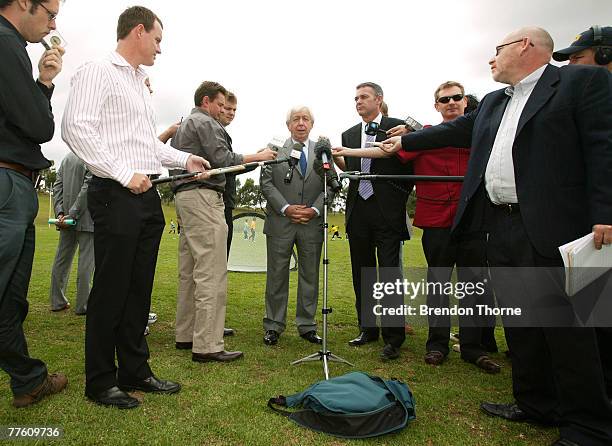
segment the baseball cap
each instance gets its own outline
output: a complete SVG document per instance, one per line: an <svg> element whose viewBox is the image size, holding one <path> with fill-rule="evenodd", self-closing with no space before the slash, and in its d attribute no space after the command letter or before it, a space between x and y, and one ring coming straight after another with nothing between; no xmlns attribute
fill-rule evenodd
<svg viewBox="0 0 612 446"><path fill-rule="evenodd" d="M557 51L553 53L553 59L556 61L564 61L568 60L570 55L588 48L600 46L612 46L612 27L600 27L594 26L578 35L569 47ZM596 37L594 28L599 28L600 33Z"/></svg>

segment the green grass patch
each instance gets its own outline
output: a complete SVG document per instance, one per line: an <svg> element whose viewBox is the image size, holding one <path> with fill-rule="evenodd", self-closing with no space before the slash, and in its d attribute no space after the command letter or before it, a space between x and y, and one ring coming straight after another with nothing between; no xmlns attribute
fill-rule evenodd
<svg viewBox="0 0 612 446"><path fill-rule="evenodd" d="M501 353L492 357L503 365L502 374L490 376L464 361L453 351L442 367L427 366L423 361L427 328L416 328L416 334L407 338L399 360L384 364L378 357L383 341L358 348L348 346L347 341L357 334L348 245L346 239L329 242L330 274L329 300L334 312L329 316L329 350L356 364L355 369L389 378L396 377L408 383L415 395L417 419L400 433L366 441L347 441L308 431L271 412L265 405L269 397L301 391L323 377L322 364L314 363L290 366L290 362L314 352L316 347L299 338L294 322L297 272L291 274L288 325L277 346L269 347L262 343L265 274L230 273L228 283L228 305L226 326L236 329L236 337L226 339L226 349L246 352L243 360L227 364L191 362L190 352L174 349L174 321L177 286L177 235L164 233L159 254L152 305L159 318L148 338L151 354L150 364L157 376L180 382L184 386L180 394L168 396L146 395L140 408L128 411L100 407L87 401L84 396L84 317L75 316L72 311L56 314L49 311L48 292L51 268L59 233L46 225L49 197L41 195L34 268L29 293L30 309L25 328L31 355L43 359L51 371L61 370L69 376L69 385L65 392L29 408L18 410L12 408L7 374L0 374L0 425L29 425L62 426L65 434L61 443L79 445L97 444L128 445L138 444L217 445L329 445L352 444L399 445L538 445L551 443L556 437L556 430L508 423L482 415L478 407L482 400L511 402L511 365ZM418 229L413 239L405 244L404 266L425 266ZM350 372L352 367L332 363L330 369L333 376ZM176 218L174 207L165 206L166 222ZM343 215L331 215L331 222L339 224L344 237ZM497 329L500 352L506 348L502 329ZM74 300L75 289L73 280L67 293Z"/></svg>

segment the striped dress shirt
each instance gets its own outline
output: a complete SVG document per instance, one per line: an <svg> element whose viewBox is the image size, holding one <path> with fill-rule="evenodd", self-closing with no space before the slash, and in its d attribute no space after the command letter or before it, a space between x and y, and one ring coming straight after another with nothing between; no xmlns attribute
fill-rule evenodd
<svg viewBox="0 0 612 446"><path fill-rule="evenodd" d="M140 66L135 70L119 53L114 52L101 61L88 63L79 68L71 81L71 89L62 122L62 137L72 151L82 159L95 176L113 179L126 187L135 173L148 174L161 174L162 165L171 168L185 168L189 154L177 150L162 143L156 136L155 115L152 106L151 95L144 82L147 77L146 73Z"/></svg>

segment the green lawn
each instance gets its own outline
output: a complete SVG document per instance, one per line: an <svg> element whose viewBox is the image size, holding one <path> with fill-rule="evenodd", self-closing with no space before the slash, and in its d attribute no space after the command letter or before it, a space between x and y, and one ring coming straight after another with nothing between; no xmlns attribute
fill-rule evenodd
<svg viewBox="0 0 612 446"><path fill-rule="evenodd" d="M308 431L269 411L265 404L271 396L294 393L323 378L321 363L290 366L291 361L314 352L315 348L298 337L290 315L288 328L275 347L264 346L262 326L265 274L231 273L229 277L227 326L235 328L238 334L226 342L227 349L245 351L245 359L228 365L192 363L189 352L174 349L174 320L177 279L177 235L163 234L151 307L160 317L148 338L152 368L158 376L179 381L184 386L180 394L168 396L146 395L140 408L128 411L104 408L88 402L84 396L84 318L68 313L56 314L49 311L48 292L51 266L59 234L47 226L48 196L41 196L35 261L29 296L30 310L25 327L31 355L46 360L50 371L61 370L67 374L70 382L65 392L30 408L18 410L12 408L7 374L0 374L0 425L30 425L63 426L65 434L63 443L71 444L286 445L352 444L423 445L546 445L555 439L556 431L523 424L511 424L487 417L478 410L480 400L511 401L511 365L501 353L493 357L504 366L501 374L491 376L462 361L457 353L451 352L449 359L442 367L428 366L422 361L427 328L417 328L414 336L408 337L399 360L385 364L377 358L383 343L357 348L349 347L346 342L357 334L347 240L330 242L330 305L334 310L330 317L330 351L356 364L356 369L386 377L396 377L408 383L415 395L417 419L400 433L368 441L350 442ZM404 247L405 265L425 265L418 235ZM294 314L296 273L292 273L289 314ZM331 373L335 376L354 370L347 366L331 364ZM344 236L343 216L333 214L332 221L339 223ZM505 349L502 329L497 330L501 352ZM166 219L175 218L174 208L166 207ZM74 283L68 292L74 296Z"/></svg>

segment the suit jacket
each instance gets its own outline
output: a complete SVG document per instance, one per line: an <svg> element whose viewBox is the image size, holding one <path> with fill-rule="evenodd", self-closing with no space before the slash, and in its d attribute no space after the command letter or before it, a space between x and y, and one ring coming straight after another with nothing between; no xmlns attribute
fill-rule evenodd
<svg viewBox="0 0 612 446"><path fill-rule="evenodd" d="M94 228L93 222L88 210L87 203L87 195L88 183L92 176L84 164L77 156L70 152L63 159L57 173L56 180L53 185L54 208L56 217L62 213L67 217L75 218L77 223L73 228L78 231L93 232Z"/></svg>
<svg viewBox="0 0 612 446"><path fill-rule="evenodd" d="M405 240L410 238L409 232L406 221L406 204L408 197L414 186L414 182L396 181L373 181L374 196L370 199L376 200L381 212L390 228L400 233ZM374 174L394 174L405 175L412 174L412 163L403 164L395 157L372 160L370 171ZM353 223L351 216L358 194L359 180L350 180L346 208L346 231L350 233L350 228ZM361 148L361 122L342 134L342 146L349 148ZM402 120L382 116L380 130L388 130L395 126L405 124ZM361 171L361 158L353 157L345 157L346 171ZM376 137L376 141L383 141L387 137L380 131Z"/></svg>
<svg viewBox="0 0 612 446"><path fill-rule="evenodd" d="M261 171L260 178L261 191L267 202L266 207L267 217L264 226L264 233L271 236L284 237L293 237L298 230L305 231L313 241L323 241L323 234L321 229L324 203L323 182L321 176L314 171L313 166L315 159L314 147L315 143L309 139L308 144L308 156L306 174L302 176L298 164L295 168L291 183L285 184L284 179L288 168L286 164L279 164L264 166ZM305 225L291 223L290 219L279 212L286 204L301 204L318 209L319 215L312 219ZM293 143L290 137L279 152L278 158L289 157ZM333 198L333 192L328 187L329 203Z"/></svg>
<svg viewBox="0 0 612 446"><path fill-rule="evenodd" d="M569 65L560 68L548 65L536 85L520 117L512 151L517 192L523 223L531 243L540 255L551 258L559 257L558 246L591 232L593 224L612 224L612 75L602 67ZM488 206L484 185L485 172L496 135L509 98L502 89L485 96L476 111L446 123L401 137L404 149L415 150L448 146L473 147L453 228L456 233L482 227Z"/></svg>

